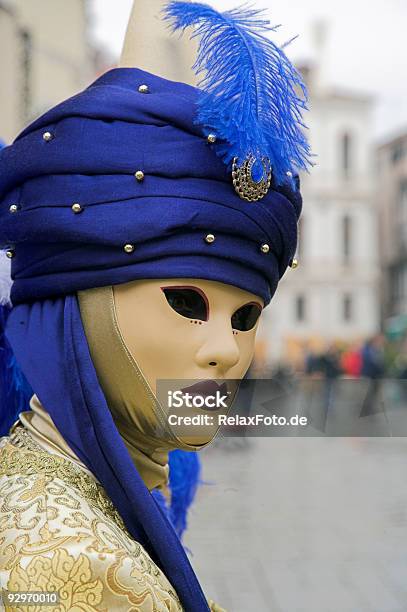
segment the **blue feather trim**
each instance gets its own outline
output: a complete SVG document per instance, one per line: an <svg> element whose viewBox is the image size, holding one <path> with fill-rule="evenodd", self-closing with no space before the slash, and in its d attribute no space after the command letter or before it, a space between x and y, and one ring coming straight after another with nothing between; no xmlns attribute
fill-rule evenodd
<svg viewBox="0 0 407 612"><path fill-rule="evenodd" d="M157 489L152 490L152 494L156 501L172 524L180 539L181 539L187 527L187 514L194 500L198 486L201 482L200 478L201 470L200 460L196 452L185 451L176 449L169 453L169 486L171 494L171 501L169 506L167 503L165 497L162 492Z"/></svg>
<svg viewBox="0 0 407 612"><path fill-rule="evenodd" d="M268 157L271 163L275 182L280 185L287 180L287 172L306 170L312 165L310 148L303 131L305 127L301 112L307 108L307 90L300 74L281 49L265 36L280 26L271 26L269 21L263 18L264 11L243 6L222 13L203 3L171 1L164 8L163 18L170 22L173 30L184 30L190 26L196 27L190 38L199 37L198 57L193 67L197 74L205 73L198 85L201 89L198 104L196 123L202 125L206 135L213 131L218 138L214 149L230 169L234 156L242 163L250 153L257 158Z"/></svg>
<svg viewBox="0 0 407 612"><path fill-rule="evenodd" d="M0 303L0 436L7 435L10 428L17 419L20 412L30 409L29 402L33 392L25 377L17 363L14 354L5 334L6 321L11 310L9 305Z"/></svg>
<svg viewBox="0 0 407 612"><path fill-rule="evenodd" d="M180 539L187 528L187 517L188 511L194 500L198 486L200 482L201 466L199 457L197 452L187 451L177 449L169 452L169 484L171 492L170 518Z"/></svg>

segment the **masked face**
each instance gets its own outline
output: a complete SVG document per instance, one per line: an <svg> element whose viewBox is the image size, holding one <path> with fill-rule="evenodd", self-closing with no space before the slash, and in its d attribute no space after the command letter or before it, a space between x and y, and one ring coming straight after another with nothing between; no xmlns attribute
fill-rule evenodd
<svg viewBox="0 0 407 612"><path fill-rule="evenodd" d="M214 387L227 399L226 411L231 407L238 387L238 382L245 374L253 358L255 336L263 303L262 299L239 288L214 281L182 278L133 281L129 283L84 290L78 293L82 319L92 358L98 378L117 426L146 482L153 488L162 476L161 468L156 472L157 460L146 477L146 456L160 458L162 468L167 462L162 452L173 448L198 449L209 443L217 433L219 426L216 421L208 427L182 430L173 428L168 419L167 388L157 393L157 381L169 381L168 389L181 391L208 398ZM206 410L192 406L190 415L202 414ZM190 391L190 382L176 387L179 381L185 382L188 378L196 385Z"/></svg>
<svg viewBox="0 0 407 612"><path fill-rule="evenodd" d="M254 353L255 336L264 302L261 298L237 287L210 280L173 278L140 280L114 286L114 297L118 324L126 346L138 364L154 393L156 393L157 379L242 379L249 367Z"/></svg>

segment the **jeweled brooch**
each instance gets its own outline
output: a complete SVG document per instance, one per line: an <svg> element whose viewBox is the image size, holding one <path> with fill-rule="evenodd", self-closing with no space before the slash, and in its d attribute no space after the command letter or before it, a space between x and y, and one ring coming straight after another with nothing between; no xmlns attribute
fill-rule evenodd
<svg viewBox="0 0 407 612"><path fill-rule="evenodd" d="M232 164L232 177L235 190L241 198L247 201L256 201L264 197L267 193L270 187L272 175L272 170L270 161L267 157L257 158L250 154L243 163L239 166L237 157L234 158ZM253 175L255 171L256 176Z"/></svg>

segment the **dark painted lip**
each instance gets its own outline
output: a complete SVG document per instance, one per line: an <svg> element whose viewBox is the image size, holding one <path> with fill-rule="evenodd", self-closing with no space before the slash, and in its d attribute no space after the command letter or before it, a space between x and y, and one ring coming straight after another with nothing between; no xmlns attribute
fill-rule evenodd
<svg viewBox="0 0 407 612"><path fill-rule="evenodd" d="M222 394L227 394L228 389L226 381L220 384L213 380L204 380L206 381L201 381L190 386L180 389L184 393L189 393L192 395L200 395L204 396L211 395L215 395L217 391Z"/></svg>

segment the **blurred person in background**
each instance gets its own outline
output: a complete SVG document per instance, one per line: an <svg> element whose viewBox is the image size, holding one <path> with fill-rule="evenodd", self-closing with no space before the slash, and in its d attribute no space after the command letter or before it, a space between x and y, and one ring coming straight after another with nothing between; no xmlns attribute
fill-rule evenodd
<svg viewBox="0 0 407 612"><path fill-rule="evenodd" d="M383 334L377 334L366 340L362 348L362 361L361 376L369 380L366 396L364 400L360 416L367 416L374 413L379 396L381 387L381 382L385 374L384 342L384 338Z"/></svg>
<svg viewBox="0 0 407 612"><path fill-rule="evenodd" d="M344 375L354 378L359 378L361 374L362 366L362 360L361 347L359 343L356 342L349 345L343 352L340 359L340 365L343 371Z"/></svg>
<svg viewBox="0 0 407 612"><path fill-rule="evenodd" d="M407 334L403 339L400 345L400 352L398 353L394 362L395 370L395 377L399 380L400 394L400 400L403 402L407 402Z"/></svg>
<svg viewBox="0 0 407 612"><path fill-rule="evenodd" d="M340 356L339 351L335 344L331 342L328 346L326 351L320 355L318 362L317 369L323 379L322 401L326 411L328 411L332 402L332 398L336 379L343 373L340 364Z"/></svg>
<svg viewBox="0 0 407 612"><path fill-rule="evenodd" d="M343 371L340 362L340 352L334 341L327 345L325 350L320 350L319 352L307 351L305 358L304 369L305 375L302 387L302 393L306 412L309 422L321 431L325 431L326 423L328 412L332 405L336 381Z"/></svg>

